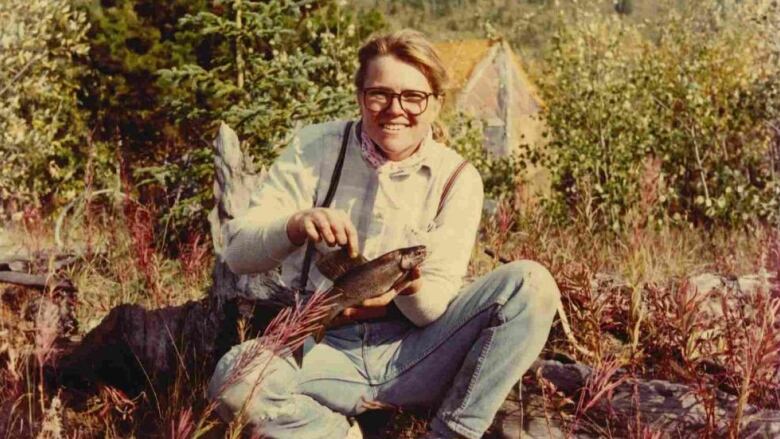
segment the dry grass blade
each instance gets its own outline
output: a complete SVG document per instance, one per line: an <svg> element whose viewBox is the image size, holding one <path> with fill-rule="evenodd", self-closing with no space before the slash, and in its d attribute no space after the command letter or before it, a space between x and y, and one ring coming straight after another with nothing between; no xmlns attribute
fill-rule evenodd
<svg viewBox="0 0 780 439"><path fill-rule="evenodd" d="M171 422L169 434L169 439L192 439L196 427L193 421L192 409L188 407L181 411L177 420Z"/></svg>
<svg viewBox="0 0 780 439"><path fill-rule="evenodd" d="M583 408L579 411L584 414L602 399L606 395L608 399L614 389L628 379L624 376L614 381L610 382L621 366L620 362L616 359L612 359L604 362L601 366L594 369L586 382L584 391L578 405ZM585 399L584 395L590 396L587 404L582 405Z"/></svg>

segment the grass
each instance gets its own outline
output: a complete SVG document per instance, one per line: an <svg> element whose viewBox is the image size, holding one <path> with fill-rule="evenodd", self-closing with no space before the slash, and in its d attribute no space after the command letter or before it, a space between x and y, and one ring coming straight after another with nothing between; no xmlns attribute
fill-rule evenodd
<svg viewBox="0 0 780 439"><path fill-rule="evenodd" d="M665 379L690 385L702 403L712 403L716 388L735 395L739 409L729 421L729 435L737 437L745 404L780 410L780 379L775 368L780 356L780 303L776 284L755 294L739 296L732 290L700 292L685 280L692 274L712 272L729 277L765 272L777 274L778 252L777 231L764 227L734 230L711 230L640 225L621 233L592 231L581 225L561 226L538 214L518 214L513 207L504 203L492 218L485 218L469 270L471 278L486 273L501 263L484 252L487 248L508 259L535 259L549 267L559 284L574 339L567 338L557 322L542 356L564 356L593 366L596 371L575 400L562 401L547 382L548 407L566 421L568 432L589 431L609 436L658 437L658 433L636 420L622 430L607 420L596 421L589 415L595 405L609 401L610 390L626 377ZM204 437L237 436L243 425L225 423L214 414L204 395L207 376L190 377L182 370L168 389L151 389L133 398L107 386L84 401L45 385L44 373L57 359L58 296L30 292L17 301L20 288L5 286L0 314L0 437L97 437ZM82 263L67 273L79 289L76 316L79 336L91 329L114 307L122 303L138 303L150 308L179 304L201 297L209 287L211 266L210 242L203 234L192 234L173 250L155 246L153 214L140 205L94 208L88 219L70 228L70 243L88 243ZM52 248L51 224L30 211L22 222L4 232L31 250ZM412 437L425 427L425 419L403 411L384 430L383 437ZM300 341L292 331L269 343L279 346ZM713 413L704 435L715 435L718 420ZM719 309L722 317L714 318L706 312Z"/></svg>

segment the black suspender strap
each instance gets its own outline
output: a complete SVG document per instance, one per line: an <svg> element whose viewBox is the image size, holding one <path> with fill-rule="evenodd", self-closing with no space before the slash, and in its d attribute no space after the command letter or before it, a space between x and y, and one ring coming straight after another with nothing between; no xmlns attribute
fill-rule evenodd
<svg viewBox="0 0 780 439"><path fill-rule="evenodd" d="M341 174L345 158L348 143L353 121L349 121L346 125L342 138L342 143L338 158L334 168L327 194L325 198L319 207L329 207L335 194ZM304 257L301 274L300 291L304 292L308 282L310 268L315 249L314 244L311 240L307 240L308 242Z"/></svg>

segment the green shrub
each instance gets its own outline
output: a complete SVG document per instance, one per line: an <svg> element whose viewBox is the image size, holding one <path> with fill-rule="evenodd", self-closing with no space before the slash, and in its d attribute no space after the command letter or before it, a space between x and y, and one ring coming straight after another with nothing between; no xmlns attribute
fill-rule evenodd
<svg viewBox="0 0 780 439"><path fill-rule="evenodd" d="M516 157L496 157L486 150L484 146L484 122L466 114L460 112L445 116L443 122L447 127L449 138L447 144L458 152L478 170L483 180L485 196L496 200L513 195L520 180L521 164Z"/></svg>
<svg viewBox="0 0 780 439"><path fill-rule="evenodd" d="M780 66L775 48L766 42L771 34L770 23L760 18L766 13L752 3L721 7L698 1L685 12L669 12L651 32L617 18L583 12L577 21L563 21L546 60L546 70L541 86L546 105L544 114L549 130L549 144L544 155L533 159L541 160L552 170L554 191L552 203L562 217L573 209L590 212L599 224L617 229L622 226L628 213L642 205L643 214L656 221L668 219L696 223L742 224L754 220L776 220L780 190L768 158L771 141L770 123L778 118ZM651 183L646 180L653 172L649 163L657 163L660 168ZM642 35L659 35L654 41Z"/></svg>
<svg viewBox="0 0 780 439"><path fill-rule="evenodd" d="M116 142L121 141L119 153L128 167L147 165L164 160L177 151L170 151L180 140L178 129L162 105L166 91L158 85L157 70L196 61L196 49L176 41L176 24L183 15L205 11L210 2L206 0L174 0L162 2L154 0L73 0L86 15L91 26L87 34L90 51L82 61L87 71L82 80L82 104L90 113L90 128L98 140Z"/></svg>
<svg viewBox="0 0 780 439"><path fill-rule="evenodd" d="M81 187L84 168L87 164L90 150L87 146L83 112L78 108L77 91L82 70L74 61L75 57L85 54L88 48L85 41L87 26L84 14L73 10L67 0L5 0L0 3L0 157L0 216L25 204L39 204L46 201L63 201L72 198Z"/></svg>

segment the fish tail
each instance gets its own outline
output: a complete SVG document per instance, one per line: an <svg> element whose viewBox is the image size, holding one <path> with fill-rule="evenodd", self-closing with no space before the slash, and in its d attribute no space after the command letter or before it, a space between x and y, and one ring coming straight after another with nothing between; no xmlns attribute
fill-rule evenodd
<svg viewBox="0 0 780 439"><path fill-rule="evenodd" d="M314 335L314 339L316 343L320 343L324 337L326 332L326 328L323 324Z"/></svg>
<svg viewBox="0 0 780 439"><path fill-rule="evenodd" d="M293 353L293 357L295 361L297 366L300 368L302 367L304 350L303 352L303 345L300 345Z"/></svg>
<svg viewBox="0 0 780 439"><path fill-rule="evenodd" d="M328 328L330 327L333 320L338 315L343 311L344 307L339 304L334 308L319 322L319 327L316 332L312 334L314 338L316 343L320 343L324 337Z"/></svg>

